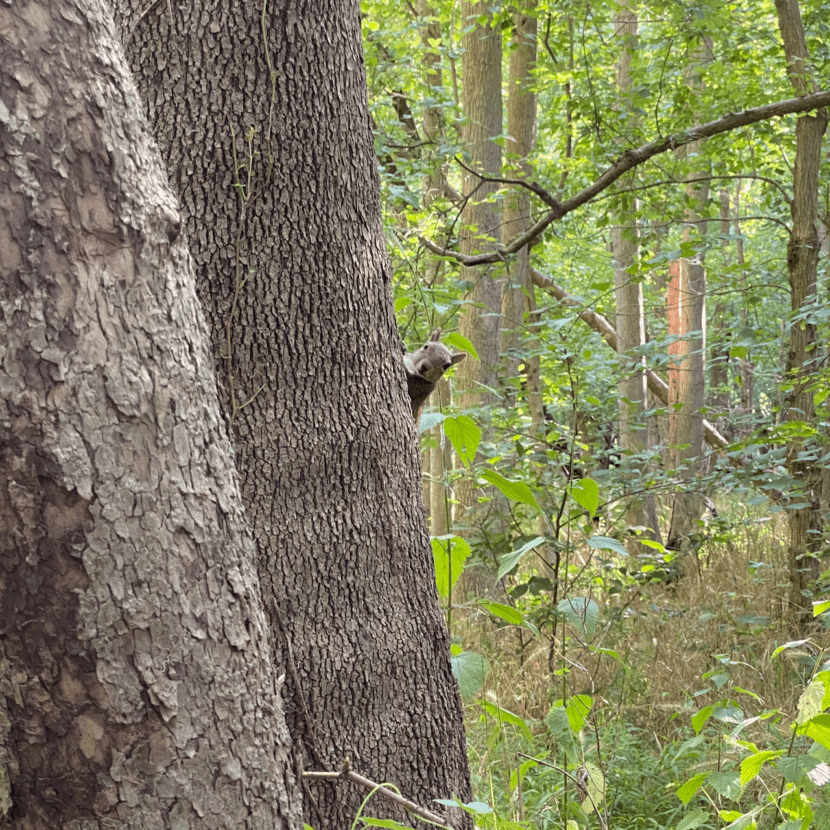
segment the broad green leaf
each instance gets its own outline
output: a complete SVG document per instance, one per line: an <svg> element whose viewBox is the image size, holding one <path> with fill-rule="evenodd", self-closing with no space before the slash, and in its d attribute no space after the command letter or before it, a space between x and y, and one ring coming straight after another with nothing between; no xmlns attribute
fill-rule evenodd
<svg viewBox="0 0 830 830"><path fill-rule="evenodd" d="M461 461L467 466L471 465L475 457L478 445L481 439L481 431L477 424L469 417L465 415L460 415L455 417L446 417L443 423L445 434L452 444Z"/></svg>
<svg viewBox="0 0 830 830"><path fill-rule="evenodd" d="M740 783L742 787L757 777L764 765L769 761L779 757L784 754L784 750L765 750L756 753L742 760L740 774Z"/></svg>
<svg viewBox="0 0 830 830"><path fill-rule="evenodd" d="M472 699L482 688L490 669L489 664L485 657L474 652L461 651L451 655L451 669L458 683L460 695L466 700Z"/></svg>
<svg viewBox="0 0 830 830"><path fill-rule="evenodd" d="M698 827L707 822L711 818L709 811L702 809L696 809L687 814L676 826L675 830L693 830Z"/></svg>
<svg viewBox="0 0 830 830"><path fill-rule="evenodd" d="M576 695L566 700L565 709L570 727L574 735L578 735L581 731L591 710L593 701L591 697L587 695Z"/></svg>
<svg viewBox="0 0 830 830"><path fill-rule="evenodd" d="M488 612L500 618L513 625L521 625L524 621L524 616L516 609L508 605L491 601L482 601L481 604Z"/></svg>
<svg viewBox="0 0 830 830"><path fill-rule="evenodd" d="M573 484L571 488L571 496L579 505L593 516L596 512L599 506L599 488L595 481L589 478L583 478Z"/></svg>
<svg viewBox="0 0 830 830"><path fill-rule="evenodd" d="M587 779L584 783L587 794L583 801L581 802L580 807L585 814L589 815L600 807L605 798L606 783L604 775L598 766L590 762L585 761L583 765L587 775Z"/></svg>
<svg viewBox="0 0 830 830"><path fill-rule="evenodd" d="M807 639L800 639L802 640L789 641L775 649L770 658L771 660L778 656L783 652L787 650L799 647L810 641Z"/></svg>
<svg viewBox="0 0 830 830"><path fill-rule="evenodd" d="M819 714L797 727L797 733L806 736L827 749L830 749L830 714Z"/></svg>
<svg viewBox="0 0 830 830"><path fill-rule="evenodd" d="M482 472L481 476L484 480L498 488L507 498L516 501L529 505L540 511L542 511L532 491L526 482L522 481L513 481L508 479L493 469L489 469Z"/></svg>
<svg viewBox="0 0 830 830"><path fill-rule="evenodd" d="M557 741L563 751L568 754L573 754L576 748L574 736L566 710L561 700L550 708L545 718L545 724L552 737Z"/></svg>
<svg viewBox="0 0 830 830"><path fill-rule="evenodd" d="M739 772L735 770L712 772L707 776L706 782L707 786L711 786L718 794L725 798L732 800L736 800L740 795L742 791Z"/></svg>
<svg viewBox="0 0 830 830"><path fill-rule="evenodd" d="M431 429L435 426L443 422L447 416L439 412L429 412L421 415L418 425L418 432L421 434Z"/></svg>
<svg viewBox="0 0 830 830"><path fill-rule="evenodd" d="M512 771L509 784L511 792L515 791L521 780L523 780L524 776L528 769L536 768L538 764L537 760L529 759L520 764L518 768Z"/></svg>
<svg viewBox="0 0 830 830"><path fill-rule="evenodd" d="M439 592L443 598L448 599L451 587L454 586L463 571L464 564L471 553L470 547L466 540L459 536L451 535L433 537L431 541L436 577L436 584Z"/></svg>
<svg viewBox="0 0 830 830"><path fill-rule="evenodd" d="M712 714L713 708L710 704L710 706L705 706L692 716L691 723L696 733L699 733Z"/></svg>
<svg viewBox="0 0 830 830"><path fill-rule="evenodd" d="M595 600L585 597L565 598L557 603L557 611L563 615L567 622L575 627L583 637L591 637L596 630L599 619L599 608Z"/></svg>
<svg viewBox="0 0 830 830"><path fill-rule="evenodd" d="M590 548L596 550L607 550L615 552L624 556L628 556L628 552L623 543L611 537L601 536L592 536L587 539L587 543Z"/></svg>
<svg viewBox="0 0 830 830"><path fill-rule="evenodd" d="M519 728L530 742L532 739L532 734L525 720L511 712L501 707L486 700L479 700L478 702L482 709L493 717L498 721L504 723L509 723Z"/></svg>
<svg viewBox="0 0 830 830"><path fill-rule="evenodd" d="M826 600L820 601L813 602L813 616L818 616L824 613L830 609L830 600Z"/></svg>
<svg viewBox="0 0 830 830"><path fill-rule="evenodd" d="M540 545L546 542L546 537L540 536L528 542L520 548L515 551L501 555L500 565L495 579L499 580L506 574L513 570L524 555Z"/></svg>
<svg viewBox="0 0 830 830"><path fill-rule="evenodd" d="M442 338L444 343L452 346L459 351L466 351L473 359L480 360L475 348L469 339L457 332L452 332Z"/></svg>
<svg viewBox="0 0 830 830"><path fill-rule="evenodd" d="M699 773L691 778L677 789L676 794L683 803L688 803L691 799L698 791L706 778L707 773Z"/></svg>

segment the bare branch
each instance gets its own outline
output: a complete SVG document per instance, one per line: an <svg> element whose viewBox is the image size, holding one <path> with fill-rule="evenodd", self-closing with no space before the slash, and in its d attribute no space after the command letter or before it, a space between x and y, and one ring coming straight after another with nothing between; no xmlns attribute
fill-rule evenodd
<svg viewBox="0 0 830 830"><path fill-rule="evenodd" d="M440 255L451 256L466 265L475 265L499 262L506 256L517 252L534 240L551 224L577 208L589 202L629 171L658 155L671 150L675 150L694 141L726 133L736 129L773 118L830 106L830 90L745 110L740 113L730 113L718 120L691 127L686 131L656 140L637 148L624 151L596 181L570 199L560 203L549 193L542 197L538 185L522 182L522 186L528 187L553 208L524 233L497 251L465 257L452 251L438 248L421 238L422 244ZM487 181L499 181L488 177Z"/></svg>
<svg viewBox="0 0 830 830"><path fill-rule="evenodd" d="M617 353L618 345L616 331L609 321L602 315L585 308L582 303L535 268L530 268L534 285L545 290L551 294L563 305L580 309L578 315L590 328L599 333L610 347ZM664 404L668 405L668 385L652 370L646 368L646 377L649 390ZM707 442L716 449L724 449L728 444L727 439L707 420L703 419L704 434Z"/></svg>

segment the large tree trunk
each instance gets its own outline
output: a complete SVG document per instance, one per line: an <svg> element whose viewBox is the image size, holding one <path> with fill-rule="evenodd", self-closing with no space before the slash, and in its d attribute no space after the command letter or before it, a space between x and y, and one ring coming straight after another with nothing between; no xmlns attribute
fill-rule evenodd
<svg viewBox="0 0 830 830"><path fill-rule="evenodd" d="M299 766L338 768L348 756L355 771L397 785L418 803L469 791L461 706L449 664L448 636L438 607L419 476L419 448L410 411L390 294L390 267L383 242L379 189L368 116L357 3L347 0L259 3L217 1L192 9L162 2L148 9L142 1L122 24L131 35L130 51L169 170L180 191L224 392L224 402L233 427L243 495L259 548L261 582L277 640L293 653L296 671L285 661L289 722ZM341 780L309 784L305 820L319 829L351 826L364 793ZM374 799L369 808L378 814L401 816Z"/></svg>
<svg viewBox="0 0 830 830"><path fill-rule="evenodd" d="M5 157L15 163L0 165L0 210L7 221L0 232L0 585L0 826L30 830L86 827L299 829L301 812L265 614L260 604L254 544L247 530L227 433L219 412L214 374L176 202L169 188L110 19L99 3L80 0L69 8L47 3L0 7L4 44L0 106Z"/></svg>
<svg viewBox="0 0 830 830"><path fill-rule="evenodd" d="M799 117L796 123L796 151L791 209L792 227L787 253L793 319L790 326L790 340L786 363L787 381L791 386L784 402L785 420L812 423L815 417L814 389L810 381L820 359L815 323L804 312L815 300L819 245L817 195L822 143L828 122L828 112L822 108L815 115ZM789 511L790 605L794 623L799 627L810 618L811 603L806 591L809 583L819 575L820 569L816 554L822 547L822 512L828 506L822 504L822 469L810 458L812 446L800 438L789 442L787 449L787 471L800 483L803 492L795 497L804 506ZM776 0L776 8L791 80L799 96L815 91L804 32L797 0Z"/></svg>

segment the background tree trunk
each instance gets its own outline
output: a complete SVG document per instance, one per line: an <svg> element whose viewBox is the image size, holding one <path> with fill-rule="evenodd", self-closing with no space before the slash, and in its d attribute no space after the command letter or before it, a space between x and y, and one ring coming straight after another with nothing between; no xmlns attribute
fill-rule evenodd
<svg viewBox="0 0 830 830"><path fill-rule="evenodd" d="M818 231L818 181L822 143L828 122L828 110L822 109L815 114L798 117L796 124L796 153L793 177L792 224L787 256L793 318L791 322L786 367L787 380L791 386L784 399L784 416L786 420L812 424L815 415L814 388L810 381L822 357L818 349L816 326L808 312L815 301L818 258L820 250ZM789 511L790 608L797 628L811 618L811 602L806 588L821 572L816 554L823 547L822 494L822 480L826 473L810 458L811 442L799 438L789 441L787 448L787 469L803 488L801 502L807 505ZM790 78L798 95L804 95L815 90L798 0L776 0L775 4Z"/></svg>
<svg viewBox="0 0 830 830"><path fill-rule="evenodd" d="M528 334L538 322L533 282L530 272L530 250L526 246L511 258L502 303L503 330L502 347L507 357L505 388L518 390L520 364L524 363L523 378L528 412L535 434L542 428L543 422L538 345ZM529 159L535 140L537 102L533 76L537 55L537 25L535 0L522 0L512 14L514 30L510 54L507 105L507 133L506 148L511 177L530 180L533 175ZM516 186L505 200L503 215L503 237L509 239L517 238L531 227L529 190Z"/></svg>
<svg viewBox="0 0 830 830"><path fill-rule="evenodd" d="M449 661L448 636L437 602L420 482L419 447L411 416L390 292L391 273L383 241L379 190L367 106L358 7L352 0L327 0L301 6L286 0L267 4L218 0L196 13L160 2L138 20L139 2L121 25L131 34L130 52L171 176L181 192L203 300L224 385L224 402L233 428L243 495L259 550L260 577L276 640L292 650L297 672L286 669L288 720L299 766L338 768L347 756L355 770L375 780L393 782L417 802L470 793L461 707ZM343 781L309 785L305 819L317 828L350 827L364 794ZM371 812L402 817L399 811L373 799Z"/></svg>
<svg viewBox="0 0 830 830"><path fill-rule="evenodd" d="M485 2L471 3L465 0L461 4L461 21L466 30L462 38L463 56L463 106L465 121L464 142L469 155L469 168L486 176L500 176L502 155L501 146L493 139L503 133L501 86L502 74L502 36L494 21L491 6ZM488 414L485 409L497 403L498 370L501 353L501 328L502 282L495 278L495 268L462 268L462 279L469 280L471 286L459 322L459 332L471 341L480 360L466 360L457 371L458 406L462 409L482 409L480 420L486 441ZM485 181L465 169L462 179L462 191L466 201L461 217L463 227L460 243L461 253L468 254L489 250L501 239L501 208L491 197L500 189L498 184ZM470 534L476 524L477 485L471 476L461 479L456 489L458 502L454 517L456 528ZM466 595L482 596L491 593L492 579L486 568L468 566L462 575L457 592L462 598ZM486 18L486 25L481 25L480 18Z"/></svg>
<svg viewBox="0 0 830 830"><path fill-rule="evenodd" d="M667 546L677 549L688 549L691 534L696 533L703 508L703 494L694 482L704 470L702 455L704 446L703 411L705 402L706 298L705 246L707 204L709 199L708 178L698 173L691 173L686 192L687 204L683 236L683 244L693 244L699 252L693 257L685 257L674 263L668 298L669 332L679 338L668 348L673 361L669 373L669 441L672 465L683 482L674 495ZM704 39L693 52L688 83L693 89L700 84L694 77L695 67L711 58L711 46ZM700 152L701 140L692 142L683 149L683 155L691 159Z"/></svg>
<svg viewBox="0 0 830 830"><path fill-rule="evenodd" d="M85 827L299 829L300 793L290 769L290 748L255 567L255 548L246 526L225 425L220 417L214 375L175 198L170 191L109 16L96 1L61 7L34 3L0 8L4 55L0 97L4 148L17 162L0 166L0 203L5 218L0 243L0 557L0 826L25 830Z"/></svg>
<svg viewBox="0 0 830 830"><path fill-rule="evenodd" d="M622 376L617 384L620 446L623 451L620 470L636 489L642 480L643 467L639 456L648 448L648 433L643 414L646 407L647 391L644 357L638 351L646 343L643 293L641 280L632 276L631 271L638 259L637 199L630 195L622 195L618 200L617 222L612 229L612 247L615 269L616 329ZM615 37L619 44L620 54L617 70L618 105L623 109L632 89L631 63L636 45L638 23L636 13L627 0L619 0L614 22ZM627 502L626 521L629 527L647 529L644 534L651 539L660 539L654 496L648 495L644 497L633 497ZM626 542L634 553L639 549L635 538Z"/></svg>

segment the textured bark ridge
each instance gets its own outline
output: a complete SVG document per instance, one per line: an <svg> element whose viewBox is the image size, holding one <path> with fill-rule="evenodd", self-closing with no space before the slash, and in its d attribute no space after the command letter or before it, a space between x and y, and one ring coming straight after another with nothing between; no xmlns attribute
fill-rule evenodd
<svg viewBox="0 0 830 830"><path fill-rule="evenodd" d="M18 828L298 828L300 800L288 765L287 738L255 569L253 544L246 532L230 445L218 410L213 373L177 206L165 182L162 163L138 116L141 107L112 28L95 1L1 7L3 70L0 76L0 215L0 494L0 826Z"/></svg>
<svg viewBox="0 0 830 830"><path fill-rule="evenodd" d="M369 121L357 2L350 0L281 0L231 3L217 0L199 5L118 3L129 56L174 185L179 191L235 445L244 500L259 549L262 587L266 606L278 609L296 664L299 687L286 669L289 726L303 767L337 769L348 756L354 770L374 780L393 782L415 802L470 793L461 707L450 666L447 632L436 599L433 565L420 490L419 456L389 288L390 268L384 244L376 166ZM306 821L317 829L349 827L365 794L346 781L307 784ZM402 817L373 798L370 810ZM275 617L275 642L282 643L282 627Z"/></svg>

